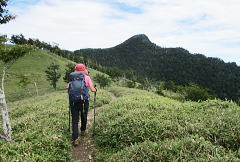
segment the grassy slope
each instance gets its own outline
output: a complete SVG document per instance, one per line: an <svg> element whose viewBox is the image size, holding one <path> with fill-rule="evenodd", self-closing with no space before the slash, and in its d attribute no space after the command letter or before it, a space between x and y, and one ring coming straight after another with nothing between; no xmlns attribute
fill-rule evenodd
<svg viewBox="0 0 240 162"><path fill-rule="evenodd" d="M3 140L0 140L0 161L66 161L70 161L70 137L67 131L68 125L68 97L66 91L59 91L50 93L37 97L39 98L34 97L14 102L9 103L10 113L14 143L9 143ZM99 95L97 101L97 105L100 106L110 102L111 98L108 93L104 90L99 90ZM90 108L92 108L93 102L93 96L90 102ZM0 132L2 132L2 128L0 127ZM0 125L2 121L0 120Z"/></svg>
<svg viewBox="0 0 240 162"><path fill-rule="evenodd" d="M43 96L39 97L39 99L33 98L23 100L19 101L9 104L11 108L10 113L13 135L14 143L8 143L5 141L0 141L1 149L1 154L0 161L14 161L18 160L23 161L53 161L58 159L64 161L68 160L70 157L69 151L70 147L69 139L67 133L68 123L68 119L67 98L65 93L56 92Z"/></svg>
<svg viewBox="0 0 240 162"><path fill-rule="evenodd" d="M211 100L200 103L196 102L180 102L148 92L134 89L122 88L115 87L110 90L119 98L110 104L99 114L96 127L97 134L95 137L96 144L99 152L96 157L98 161L189 161L193 160L206 161L226 161L239 160L240 158L240 107L231 102L218 100Z"/></svg>
<svg viewBox="0 0 240 162"><path fill-rule="evenodd" d="M48 81L47 82L44 70L45 71L47 67L52 63L50 62L55 62L60 65L61 70L63 75L65 67L66 64L70 62L69 60L65 59L49 53L46 51L41 50L37 50L33 52L32 52L21 58L14 64L9 68L6 75L5 84L5 91L7 98L8 101L14 101L28 97L36 95L36 90L34 86L34 82L36 82L38 89L40 95L53 91L53 89L50 85ZM27 89L19 88L18 84L20 79L18 78L22 75L26 75L29 78L30 82L27 87ZM63 89L65 85L65 84L62 78L61 78L57 84L58 89ZM29 89L30 93L26 90ZM1 65L0 63L0 67L2 67ZM0 73L1 75L1 70Z"/></svg>

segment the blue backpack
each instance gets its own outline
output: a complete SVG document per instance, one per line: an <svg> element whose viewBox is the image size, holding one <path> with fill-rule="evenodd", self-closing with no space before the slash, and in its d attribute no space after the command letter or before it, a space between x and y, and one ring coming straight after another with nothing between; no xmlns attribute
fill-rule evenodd
<svg viewBox="0 0 240 162"><path fill-rule="evenodd" d="M72 72L71 74L70 72L69 79L69 87L68 89L69 99L74 102L79 102L81 100L89 100L89 96L88 87L86 85L84 74L80 72Z"/></svg>

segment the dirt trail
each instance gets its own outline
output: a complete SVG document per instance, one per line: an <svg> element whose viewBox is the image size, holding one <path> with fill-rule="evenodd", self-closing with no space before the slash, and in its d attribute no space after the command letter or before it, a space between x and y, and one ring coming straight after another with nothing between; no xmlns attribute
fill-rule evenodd
<svg viewBox="0 0 240 162"><path fill-rule="evenodd" d="M72 146L72 154L71 161L74 162L89 162L93 161L92 153L94 146L92 135L92 133L88 131L92 126L94 118L94 111L95 110L91 109L88 114L88 120L86 134L84 137L80 136L80 145L76 147ZM96 117L98 112L98 111L102 109L104 106L104 105L100 107L96 107ZM115 94L109 93L112 99L116 99L116 96L113 95ZM80 123L79 124L80 126Z"/></svg>

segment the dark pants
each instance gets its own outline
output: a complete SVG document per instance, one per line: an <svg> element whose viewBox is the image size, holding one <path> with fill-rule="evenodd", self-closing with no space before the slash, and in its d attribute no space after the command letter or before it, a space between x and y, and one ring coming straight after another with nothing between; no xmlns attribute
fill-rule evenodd
<svg viewBox="0 0 240 162"><path fill-rule="evenodd" d="M79 134L78 124L79 122L79 113L80 111L81 119L81 125L80 129L81 131L85 131L86 130L87 122L88 109L89 105L89 101L88 100L84 100L86 101L72 102L70 101L71 110L72 118L72 139L74 140L78 138Z"/></svg>

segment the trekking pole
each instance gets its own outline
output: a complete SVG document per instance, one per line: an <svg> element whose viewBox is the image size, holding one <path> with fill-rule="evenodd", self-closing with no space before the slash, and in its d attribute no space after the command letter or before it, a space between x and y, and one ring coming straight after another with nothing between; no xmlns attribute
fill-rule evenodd
<svg viewBox="0 0 240 162"><path fill-rule="evenodd" d="M71 130L70 132L71 128L69 127L71 127L70 118L71 116L70 111L71 107L70 100L69 101L69 126L68 131L70 135Z"/></svg>
<svg viewBox="0 0 240 162"><path fill-rule="evenodd" d="M93 137L95 134L95 119L96 109L95 111L96 103L96 91L94 93L94 101L93 106L94 112L94 116L93 129ZM96 85L93 87L96 89Z"/></svg>

